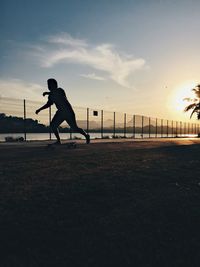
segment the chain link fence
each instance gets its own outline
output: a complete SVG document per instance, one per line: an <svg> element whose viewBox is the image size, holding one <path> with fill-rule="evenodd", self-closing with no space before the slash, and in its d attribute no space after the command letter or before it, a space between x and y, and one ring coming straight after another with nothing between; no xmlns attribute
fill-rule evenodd
<svg viewBox="0 0 200 267"><path fill-rule="evenodd" d="M101 138L156 138L179 137L189 137L198 135L200 132L200 123L194 123L170 120L149 117L138 115L107 111L89 108L77 107L73 107L75 112L78 126L84 129L88 133L89 133L92 139ZM4 141L6 136L23 136L24 140L50 140L55 138L51 131L50 122L56 111L55 106L51 106L49 109L43 110L38 116L34 112L45 103L28 100L23 100L8 98L0 98L0 141ZM81 135L77 133L74 133L64 121L59 128L61 139L82 139Z"/></svg>

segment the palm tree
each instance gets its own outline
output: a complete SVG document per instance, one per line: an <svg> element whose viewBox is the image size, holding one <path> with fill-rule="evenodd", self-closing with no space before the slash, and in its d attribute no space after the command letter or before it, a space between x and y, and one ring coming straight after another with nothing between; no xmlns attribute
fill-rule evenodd
<svg viewBox="0 0 200 267"><path fill-rule="evenodd" d="M194 88L191 90L194 91L194 92L196 96L197 97L193 99L189 98L185 98L184 100L186 100L190 102L193 102L184 109L185 113L186 112L192 109L193 109L191 114L190 117L191 118L195 112L197 115L197 119L200 120L200 84L199 84Z"/></svg>

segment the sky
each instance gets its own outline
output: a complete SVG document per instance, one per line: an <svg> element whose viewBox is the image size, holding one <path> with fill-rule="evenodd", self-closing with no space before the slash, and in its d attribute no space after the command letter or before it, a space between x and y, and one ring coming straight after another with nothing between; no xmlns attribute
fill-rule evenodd
<svg viewBox="0 0 200 267"><path fill-rule="evenodd" d="M1 0L0 6L1 10L0 25L1 30L0 51L0 96L27 99L44 102L42 92L47 90L46 82L48 78L56 78L60 87L65 89L69 101L75 106L88 107L113 111L125 112L131 114L138 114L155 117L178 120L189 120L189 115L183 112L184 106L188 104L182 101L183 97L191 97L191 90L200 80L199 74L200 66L199 48L200 38L200 20L199 16L200 6L200 1L192 0L188 1L184 0L139 0L103 0L99 1L93 0L53 0Z"/></svg>

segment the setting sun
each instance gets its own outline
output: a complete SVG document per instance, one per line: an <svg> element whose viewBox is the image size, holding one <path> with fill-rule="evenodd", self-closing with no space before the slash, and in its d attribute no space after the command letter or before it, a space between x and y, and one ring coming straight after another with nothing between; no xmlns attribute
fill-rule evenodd
<svg viewBox="0 0 200 267"><path fill-rule="evenodd" d="M174 115L175 113L180 116L180 120L181 119L185 116L185 120L188 116L188 114L184 113L184 110L188 103L186 100L183 99L188 98L194 98L194 94L192 91L192 90L197 84L197 82L193 81L188 81L184 83L179 85L176 87L174 89L171 93L168 100L168 106L170 110Z"/></svg>

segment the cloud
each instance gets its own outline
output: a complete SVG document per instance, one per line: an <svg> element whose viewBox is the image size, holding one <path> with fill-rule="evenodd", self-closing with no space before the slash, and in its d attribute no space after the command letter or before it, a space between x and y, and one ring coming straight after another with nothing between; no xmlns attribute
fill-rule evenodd
<svg viewBox="0 0 200 267"><path fill-rule="evenodd" d="M23 81L19 79L2 80L1 78L0 83L0 96L3 97L7 97L21 99L27 99L35 101L42 101L42 93L44 90L44 89L41 85L34 83L28 83Z"/></svg>
<svg viewBox="0 0 200 267"><path fill-rule="evenodd" d="M72 37L67 33L62 33L60 34L55 36L51 36L47 38L47 42L52 43L58 44L62 44L71 46L76 47L86 47L88 46L86 41L85 40L77 39L76 39Z"/></svg>
<svg viewBox="0 0 200 267"><path fill-rule="evenodd" d="M41 44L39 45L40 49L35 49L34 56L38 55L40 66L45 68L49 68L54 66L60 63L69 63L85 65L105 73L106 76L115 82L124 87L131 87L128 81L128 77L133 74L138 70L144 69L146 63L143 58L136 58L131 55L127 55L123 53L118 52L114 46L110 44L105 44L93 45L89 44L86 40L77 39L68 34L63 33L58 35L48 37L42 45L44 49L41 49ZM86 78L91 78L91 76ZM93 78L95 77L93 74Z"/></svg>
<svg viewBox="0 0 200 267"><path fill-rule="evenodd" d="M89 73L91 74L82 74L79 76L86 78L94 80L97 80L101 81L105 80L105 78L100 76L98 76L94 73Z"/></svg>

